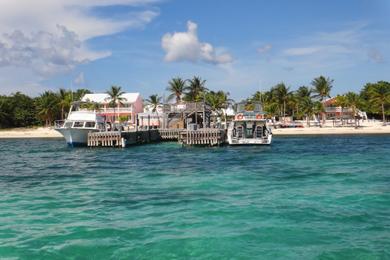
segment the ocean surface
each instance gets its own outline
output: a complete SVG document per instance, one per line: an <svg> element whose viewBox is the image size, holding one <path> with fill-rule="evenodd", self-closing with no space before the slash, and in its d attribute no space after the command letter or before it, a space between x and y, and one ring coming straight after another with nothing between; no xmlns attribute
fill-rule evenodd
<svg viewBox="0 0 390 260"><path fill-rule="evenodd" d="M0 258L21 259L249 259L390 259L390 135L384 136L275 137L272 145L263 147L242 147L184 148L175 143L152 144L121 149L68 148L63 140L0 140Z"/></svg>

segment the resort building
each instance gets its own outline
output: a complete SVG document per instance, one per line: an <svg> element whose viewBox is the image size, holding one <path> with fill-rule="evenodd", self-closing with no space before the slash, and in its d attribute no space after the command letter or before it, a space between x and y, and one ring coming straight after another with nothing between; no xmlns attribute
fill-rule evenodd
<svg viewBox="0 0 390 260"><path fill-rule="evenodd" d="M210 123L211 111L210 107L202 102L179 102L181 103L159 105L154 113L152 107L149 105L145 106L144 112L138 114L138 123L139 127L144 128L150 127L155 128L194 129L206 127L210 127Z"/></svg>
<svg viewBox="0 0 390 260"><path fill-rule="evenodd" d="M169 104L164 104L164 112L167 116L167 120L165 124L167 128L179 128L192 129L205 128L210 127L210 120L212 111L210 106L206 103L200 102L179 102L181 103Z"/></svg>
<svg viewBox="0 0 390 260"><path fill-rule="evenodd" d="M99 114L105 117L107 122L117 122L121 121L124 122L128 122L132 124L136 123L137 114L143 112L143 101L140 93L125 93L120 96L122 99L120 102L116 102L115 108L111 103L111 99L109 95L105 93L96 93L92 94L85 94L81 101L86 102L90 102L99 104Z"/></svg>
<svg viewBox="0 0 390 260"><path fill-rule="evenodd" d="M159 105L157 106L155 111L153 112L154 108L153 105L144 105L143 113L138 113L138 126L142 128L149 128L147 127L156 128L165 128L164 123L166 118L166 114L163 111L163 105Z"/></svg>
<svg viewBox="0 0 390 260"><path fill-rule="evenodd" d="M353 109L349 107L345 107L337 106L336 99L336 97L335 97L324 100L323 102L322 102L324 106L326 119L333 119L331 120L338 119L352 119L356 117L354 116L357 116L362 119L367 119L367 117L366 112L361 111L357 109L356 111L356 115L353 114Z"/></svg>

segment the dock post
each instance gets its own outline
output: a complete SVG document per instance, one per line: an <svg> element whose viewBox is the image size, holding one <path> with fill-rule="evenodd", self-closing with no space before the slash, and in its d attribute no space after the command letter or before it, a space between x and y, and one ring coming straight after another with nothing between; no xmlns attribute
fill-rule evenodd
<svg viewBox="0 0 390 260"><path fill-rule="evenodd" d="M136 126L136 133L138 131L139 121L139 116L140 115L136 114L135 122Z"/></svg>

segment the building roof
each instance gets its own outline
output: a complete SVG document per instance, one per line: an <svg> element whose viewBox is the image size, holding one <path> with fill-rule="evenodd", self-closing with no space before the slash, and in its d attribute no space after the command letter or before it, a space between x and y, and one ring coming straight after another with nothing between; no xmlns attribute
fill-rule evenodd
<svg viewBox="0 0 390 260"><path fill-rule="evenodd" d="M335 103L336 101L336 97L330 97L332 98L328 98L322 101L323 104L326 105L331 105Z"/></svg>
<svg viewBox="0 0 390 260"><path fill-rule="evenodd" d="M105 103L109 103L111 99L110 98L108 94L104 93L95 93L93 94L85 94L81 100L81 101L88 102ZM140 93L125 93L120 96L124 99L122 102L123 103L135 103L138 98L140 97Z"/></svg>

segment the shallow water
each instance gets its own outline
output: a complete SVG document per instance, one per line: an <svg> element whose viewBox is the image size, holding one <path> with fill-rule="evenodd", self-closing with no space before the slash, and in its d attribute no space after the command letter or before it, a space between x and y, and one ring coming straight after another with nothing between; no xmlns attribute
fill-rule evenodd
<svg viewBox="0 0 390 260"><path fill-rule="evenodd" d="M183 148L175 143L154 144L121 149L108 149L68 148L62 140L0 140L0 258L47 259L68 258L161 259L184 258L217 259L224 258L247 259L386 259L390 258L390 136L275 137L272 146L251 147Z"/></svg>

